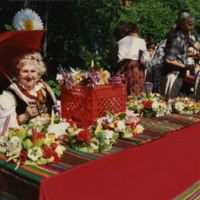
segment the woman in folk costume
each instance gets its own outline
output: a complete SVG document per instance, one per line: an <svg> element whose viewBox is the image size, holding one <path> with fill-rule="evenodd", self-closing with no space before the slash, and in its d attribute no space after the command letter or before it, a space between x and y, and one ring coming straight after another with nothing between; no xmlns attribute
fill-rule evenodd
<svg viewBox="0 0 200 200"><path fill-rule="evenodd" d="M137 23L133 22L126 22L122 28L122 32L123 32L125 36L120 40L117 42L118 48L118 65L121 73L124 75L125 81L127 85L127 95L131 95L133 94L137 95L145 91L144 71L144 67L141 66L139 62L139 51L142 51L145 63L145 67L148 67L150 61L150 57L146 47L146 43L145 43L144 39L139 38L138 33L139 35L139 26Z"/></svg>
<svg viewBox="0 0 200 200"><path fill-rule="evenodd" d="M34 52L32 53L28 53L15 60L14 64L15 66L15 73L17 80L14 84L13 82L7 89L6 88L0 96L0 131L2 131L4 124L6 120L7 116L11 116L9 126L11 127L20 125L25 122L39 115L48 115L51 111L53 105L57 104L55 96L51 89L40 77L46 72L46 68L41 56L40 52Z"/></svg>

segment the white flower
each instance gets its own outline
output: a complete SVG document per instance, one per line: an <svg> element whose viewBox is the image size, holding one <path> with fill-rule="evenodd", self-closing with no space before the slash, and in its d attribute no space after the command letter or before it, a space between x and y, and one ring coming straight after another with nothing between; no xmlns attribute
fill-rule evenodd
<svg viewBox="0 0 200 200"><path fill-rule="evenodd" d="M90 142L90 144L91 148L95 151L96 150L98 150L99 146L99 142L96 138L92 138Z"/></svg>
<svg viewBox="0 0 200 200"><path fill-rule="evenodd" d="M55 133L55 137L57 138L61 136L66 135L66 130L69 128L70 124L66 122L65 123L63 122L64 123L54 124L50 125L47 130L47 133Z"/></svg>
<svg viewBox="0 0 200 200"><path fill-rule="evenodd" d="M175 103L175 109L179 112L181 112L184 108L184 103L180 102L176 102L178 103Z"/></svg>
<svg viewBox="0 0 200 200"><path fill-rule="evenodd" d="M4 146L7 142L7 138L1 135L0 136L0 146Z"/></svg>
<svg viewBox="0 0 200 200"><path fill-rule="evenodd" d="M40 127L42 124L46 124L49 123L50 119L51 118L40 117L42 116L38 116L36 117L31 119L30 121L34 123L35 124L39 125Z"/></svg>
<svg viewBox="0 0 200 200"><path fill-rule="evenodd" d="M70 136L74 136L78 135L79 132L85 129L80 129L82 128L78 129L77 131L71 132L69 134Z"/></svg>
<svg viewBox="0 0 200 200"><path fill-rule="evenodd" d="M124 121L118 121L117 126L119 131L120 130L124 130L126 127Z"/></svg>
<svg viewBox="0 0 200 200"><path fill-rule="evenodd" d="M40 147L34 147L30 149L29 149L28 153L28 157L34 161L37 161L41 156L42 158L42 151Z"/></svg>
<svg viewBox="0 0 200 200"><path fill-rule="evenodd" d="M66 150L64 146L60 145L58 145L55 150L55 151L58 155L59 159L61 156L62 154L63 156L63 151L65 151Z"/></svg>
<svg viewBox="0 0 200 200"><path fill-rule="evenodd" d="M105 137L107 140L112 139L112 138L114 134L115 133L111 130L105 130Z"/></svg>
<svg viewBox="0 0 200 200"><path fill-rule="evenodd" d="M22 10L17 12L14 17L13 20L13 27L17 29L18 30L40 30L44 29L43 26L43 24L40 18L36 12L31 10L32 9L22 9Z"/></svg>
<svg viewBox="0 0 200 200"><path fill-rule="evenodd" d="M16 136L13 136L10 141L12 147L17 147L19 143L20 139Z"/></svg>
<svg viewBox="0 0 200 200"><path fill-rule="evenodd" d="M153 110L154 109L157 109L159 107L159 103L156 101L154 101L152 105Z"/></svg>

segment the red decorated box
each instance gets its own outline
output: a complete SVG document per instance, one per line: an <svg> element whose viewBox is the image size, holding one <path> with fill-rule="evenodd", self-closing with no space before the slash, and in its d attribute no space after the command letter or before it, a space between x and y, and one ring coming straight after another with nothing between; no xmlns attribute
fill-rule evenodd
<svg viewBox="0 0 200 200"><path fill-rule="evenodd" d="M126 86L127 85L123 84L117 87L113 87L112 85L103 85L97 86L92 90L82 85L77 85L72 89L67 89L62 83L61 88L61 113L62 117L75 121L77 125L82 127L86 127L92 124L94 120L105 115L106 110L112 111L113 113L126 112L126 105L127 95Z"/></svg>

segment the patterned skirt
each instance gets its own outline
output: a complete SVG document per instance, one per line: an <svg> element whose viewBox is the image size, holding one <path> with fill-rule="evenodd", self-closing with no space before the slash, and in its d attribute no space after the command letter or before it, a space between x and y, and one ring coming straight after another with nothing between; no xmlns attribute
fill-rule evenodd
<svg viewBox="0 0 200 200"><path fill-rule="evenodd" d="M119 63L120 67L120 71L124 76L125 82L127 86L127 95L138 95L143 92L145 92L145 88L144 73L142 69L141 69L137 60L124 60Z"/></svg>

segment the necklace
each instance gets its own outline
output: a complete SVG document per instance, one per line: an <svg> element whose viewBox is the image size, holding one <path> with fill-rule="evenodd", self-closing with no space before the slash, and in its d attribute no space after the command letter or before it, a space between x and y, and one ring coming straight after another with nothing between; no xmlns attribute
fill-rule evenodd
<svg viewBox="0 0 200 200"><path fill-rule="evenodd" d="M39 89L36 93L37 93L37 96L35 96L31 94L24 88L20 85L18 84L20 83L16 83L20 91L26 96L30 98L35 100L41 104L45 104L46 102L46 98L42 90L43 89Z"/></svg>

